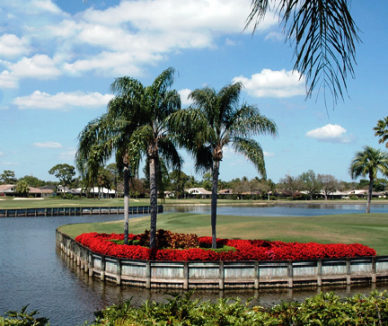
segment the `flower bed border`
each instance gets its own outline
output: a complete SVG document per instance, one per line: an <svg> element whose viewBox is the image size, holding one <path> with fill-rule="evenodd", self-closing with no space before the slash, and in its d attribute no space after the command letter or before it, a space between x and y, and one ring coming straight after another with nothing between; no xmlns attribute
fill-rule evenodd
<svg viewBox="0 0 388 326"><path fill-rule="evenodd" d="M283 261L273 260L260 261L256 260L230 261L170 261L138 260L113 257L95 253L78 243L67 235L57 230L56 234L57 246L71 259L77 262L77 265L92 277L97 277L103 281L113 282L119 285L129 285L149 288L158 287L167 287L187 289L193 288L212 289L255 288L272 287L318 286L336 283L348 284L364 282L376 282L388 279L388 256L359 257L355 258L329 259L322 258L302 261L290 260Z"/></svg>

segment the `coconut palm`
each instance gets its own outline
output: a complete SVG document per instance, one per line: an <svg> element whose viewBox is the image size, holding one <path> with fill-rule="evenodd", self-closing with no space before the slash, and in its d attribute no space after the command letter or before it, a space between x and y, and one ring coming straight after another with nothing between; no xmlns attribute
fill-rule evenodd
<svg viewBox="0 0 388 326"><path fill-rule="evenodd" d="M295 60L294 69L304 75L308 84L307 97L311 97L313 89L317 86L330 91L335 103L339 96L343 99L343 89L347 90L346 78L349 73L354 78L353 65L355 61L355 43L360 41L357 31L358 29L350 14L347 0L252 0L252 8L247 20L246 28L253 23L253 33L263 19L269 9L274 9L279 15L286 31L286 39L295 42Z"/></svg>
<svg viewBox="0 0 388 326"><path fill-rule="evenodd" d="M269 133L274 136L277 132L275 123L259 113L255 106L246 104L239 105L239 96L243 86L240 82L223 87L219 92L209 87L194 90L189 96L193 101L192 106L173 115L170 120L171 124L175 130L181 144L185 146L192 154L195 160L196 171L212 171L211 223L212 229L212 247L216 248L216 226L217 192L220 164L223 157L223 148L230 144L236 152L243 154L252 162L262 176L266 178L266 174L263 151L259 144L251 136Z"/></svg>
<svg viewBox="0 0 388 326"><path fill-rule="evenodd" d="M131 135L128 151L129 157L137 157L146 156L149 168L150 182L150 213L151 217L150 234L150 248L156 247L157 198L157 174L159 159L162 158L167 167L180 170L183 161L177 150L175 142L169 129L168 119L170 115L178 111L181 105L180 94L175 90L169 90L173 83L175 70L172 68L168 68L160 74L150 86L144 86L136 79L125 77L117 78L112 85L112 90L125 100L130 105L133 121L136 121L136 126ZM123 116L123 121L127 118Z"/></svg>
<svg viewBox="0 0 388 326"><path fill-rule="evenodd" d="M379 143L385 143L385 145L388 149L388 116L384 118L379 120L378 119L377 125L374 129L375 133L375 136L379 137Z"/></svg>
<svg viewBox="0 0 388 326"><path fill-rule="evenodd" d="M363 151L358 152L352 162L349 170L352 180L360 176L369 176L369 184L368 197L366 209L366 213L370 213L370 207L374 180L376 179L377 173L379 171L386 176L388 175L388 154L378 149L375 149L369 146L365 146Z"/></svg>

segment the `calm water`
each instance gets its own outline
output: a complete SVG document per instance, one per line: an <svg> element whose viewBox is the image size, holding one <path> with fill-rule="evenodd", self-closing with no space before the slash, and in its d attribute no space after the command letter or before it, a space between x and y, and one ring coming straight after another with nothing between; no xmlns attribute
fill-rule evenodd
<svg viewBox="0 0 388 326"><path fill-rule="evenodd" d="M361 213L365 212L366 206L365 204L299 204L278 204L275 206L219 206L217 209L217 214L224 215L256 216L314 216L325 215L344 214ZM173 207L164 207L164 212L179 212L202 213L210 213L210 206L175 206ZM373 204L371 207L371 213L388 213L388 205L380 204Z"/></svg>
<svg viewBox="0 0 388 326"><path fill-rule="evenodd" d="M120 303L132 297L133 304L138 305L148 299L157 301L164 300L167 296L164 291L149 290L127 287L123 288L93 280L83 273L56 248L55 241L55 229L62 224L121 220L123 216L105 216L14 218L0 218L0 316L9 310L20 310L22 306L29 304L28 311L39 310L41 316L49 317L52 326L69 326L82 325L86 320L93 321L93 312L108 305ZM219 207L219 214L229 214L266 216L293 215L314 215L358 212L363 211L364 206L334 205L335 207L324 206L323 208L282 206L278 207ZM315 288L293 290L273 290L222 292L197 292L194 297L214 300L220 297L239 297L244 299L254 297L254 303L266 306L285 300L301 300L318 292ZM334 289L341 295L348 295L358 292L369 293L373 288L371 284L366 286L338 287ZM185 211L208 212L210 207L201 206L199 207L185 207ZM388 205L373 206L372 211L388 213ZM388 289L388 284L379 284L377 289L382 290ZM172 211L171 207L166 207L165 211ZM181 211L181 207L174 209Z"/></svg>

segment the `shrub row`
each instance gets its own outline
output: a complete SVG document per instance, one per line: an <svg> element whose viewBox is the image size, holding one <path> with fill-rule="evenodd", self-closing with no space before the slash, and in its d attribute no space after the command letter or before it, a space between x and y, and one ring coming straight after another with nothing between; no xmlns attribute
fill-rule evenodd
<svg viewBox="0 0 388 326"><path fill-rule="evenodd" d="M126 326L145 326L158 325L187 326L191 325L206 326L230 326L268 326L291 325L295 326L330 325L337 326L388 325L388 300L386 292L380 293L376 291L367 296L358 294L351 298L341 298L333 293L322 293L307 299L303 303L296 302L284 303L268 308L257 306L251 307L249 301L244 304L238 299L220 299L215 303L208 301L190 300L190 292L183 295L174 294L172 298L163 303L145 302L139 309L131 306L130 301L118 306L108 307L96 314L96 321L92 326L104 325L109 326L119 325Z"/></svg>
<svg viewBox="0 0 388 326"><path fill-rule="evenodd" d="M225 245L236 249L235 251L219 252L204 249L204 247L208 247L211 242L211 237L198 237L194 235L187 236L191 241L182 240L183 236L179 235L175 236L170 231L158 230L159 244L163 243L163 238L167 233L170 238L177 239L174 243L175 249L150 249L141 245L121 245L109 240L123 240L124 234L86 233L80 235L75 238L77 242L89 248L94 252L105 255L138 260L157 260L180 261L215 261L260 260L303 260L323 258L336 258L370 256L376 256L376 250L360 244L321 244L312 242L308 243L300 243L296 242L288 243L278 241L250 240L217 239L217 244L221 246ZM147 244L147 232L139 235L129 234L129 240L140 240L140 243ZM195 244L194 248L184 249L176 249L179 242Z"/></svg>

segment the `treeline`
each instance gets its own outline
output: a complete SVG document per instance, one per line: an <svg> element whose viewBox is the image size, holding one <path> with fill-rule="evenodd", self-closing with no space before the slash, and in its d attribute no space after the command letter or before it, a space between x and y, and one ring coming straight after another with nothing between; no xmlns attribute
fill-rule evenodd
<svg viewBox="0 0 388 326"><path fill-rule="evenodd" d="M277 193L284 192L290 194L303 191L303 196L313 199L320 193L326 197L337 191L368 189L369 180L363 178L357 182L340 181L332 175L326 174L317 174L310 170L297 176L286 175L276 183L271 180L257 177L249 179L247 177L237 178L227 181L219 179L218 184L218 190L230 189L235 199L242 197L252 199L267 199ZM17 179L14 171L5 170L0 175L0 185L25 183L30 187L38 188L46 186L56 187L60 185L70 188L86 188L87 186L81 177L75 177L75 168L67 164L58 164L50 170L58 178L57 182L41 180L33 176L27 176ZM185 197L185 190L191 188L203 188L211 192L212 182L212 173L205 173L200 180L183 172L175 171L170 172L165 168L163 172L159 174L158 180L160 197L164 196L165 190L173 193L172 197L179 198ZM100 167L95 182L89 187L102 187L113 190L117 190L118 194L123 194L122 172L118 171L114 162L104 167ZM132 175L130 179L130 196L136 198L149 197L149 173L144 169L144 179ZM383 192L388 190L388 179L379 178L374 181L373 191Z"/></svg>

